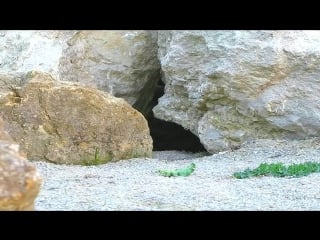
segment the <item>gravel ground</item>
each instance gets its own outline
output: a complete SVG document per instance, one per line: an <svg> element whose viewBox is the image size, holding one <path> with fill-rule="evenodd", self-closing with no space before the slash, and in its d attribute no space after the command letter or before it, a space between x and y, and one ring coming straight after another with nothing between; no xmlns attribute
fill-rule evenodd
<svg viewBox="0 0 320 240"><path fill-rule="evenodd" d="M243 179L236 179L231 176L234 172L256 167L263 162L271 163L282 162L286 164L314 161L320 162L320 138L296 141L274 140L259 140L245 143L240 149L207 156L191 153L176 151L162 151L153 153L153 158L139 158L127 160L96 166L58 165L42 162L34 162L43 177L43 186L36 200L36 210L131 210L135 211L146 210L320 210L320 173L315 173L299 178L290 178L262 177ZM173 169L187 166L193 161L196 165L196 170L188 177L164 177L155 172L159 169Z"/></svg>

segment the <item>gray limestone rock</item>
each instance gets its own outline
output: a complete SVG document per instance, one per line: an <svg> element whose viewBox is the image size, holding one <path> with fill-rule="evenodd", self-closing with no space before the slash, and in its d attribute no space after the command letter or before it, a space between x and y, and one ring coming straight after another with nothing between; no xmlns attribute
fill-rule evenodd
<svg viewBox="0 0 320 240"><path fill-rule="evenodd" d="M239 146L243 141L253 138L302 138L316 136L320 134L320 73L320 31L158 31L159 57L162 69L162 78L165 83L165 93L153 111L157 118L177 123L190 130L197 136L208 151L212 153Z"/></svg>

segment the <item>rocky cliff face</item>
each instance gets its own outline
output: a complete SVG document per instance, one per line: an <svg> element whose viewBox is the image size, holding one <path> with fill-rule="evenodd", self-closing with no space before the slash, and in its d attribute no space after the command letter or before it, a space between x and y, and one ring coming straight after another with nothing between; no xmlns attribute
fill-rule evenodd
<svg viewBox="0 0 320 240"><path fill-rule="evenodd" d="M81 83L86 86L94 87L122 98L151 119L149 113L152 107L152 98L155 93L161 66L161 77L165 85L165 94L159 99L159 103L153 110L156 118L178 124L196 135L207 150L212 153L238 147L247 139L264 138L302 138L316 136L320 133L320 116L318 91L320 87L319 79L320 31L0 31L0 90L7 90L11 86L24 85L26 81L25 74L31 70L39 70L51 74L54 79Z"/></svg>
<svg viewBox="0 0 320 240"><path fill-rule="evenodd" d="M320 131L320 98L318 93L320 88L320 31L160 31L158 40L160 61L163 74L163 80L166 84L164 96L159 99L159 103L154 109L154 114L158 118L177 123L190 130L199 137L206 149L212 153L239 146L245 139L256 138L280 138L284 137L295 138L301 138L319 135Z"/></svg>

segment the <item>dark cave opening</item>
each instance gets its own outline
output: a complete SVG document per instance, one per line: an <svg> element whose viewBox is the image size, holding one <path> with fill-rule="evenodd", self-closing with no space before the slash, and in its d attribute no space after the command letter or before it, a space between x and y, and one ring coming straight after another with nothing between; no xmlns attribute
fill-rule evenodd
<svg viewBox="0 0 320 240"><path fill-rule="evenodd" d="M185 129L181 126L175 123L165 121L155 118L152 111L146 118L148 122L151 136L153 140L153 151L175 150L191 152L206 152L206 150L200 142L199 138L190 131ZM152 108L158 104L158 100L164 93L164 86L163 82L159 79L157 86L155 94L152 101Z"/></svg>

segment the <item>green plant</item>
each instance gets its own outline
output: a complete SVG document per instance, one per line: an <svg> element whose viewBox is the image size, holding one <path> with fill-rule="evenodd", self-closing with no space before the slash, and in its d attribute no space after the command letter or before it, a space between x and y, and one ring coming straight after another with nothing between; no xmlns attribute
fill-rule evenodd
<svg viewBox="0 0 320 240"><path fill-rule="evenodd" d="M95 148L95 151L93 164L99 164L101 162L99 156L99 148Z"/></svg>
<svg viewBox="0 0 320 240"><path fill-rule="evenodd" d="M196 165L193 163L190 164L190 165L184 168L172 170L158 170L157 172L161 175L167 177L185 176L184 177L191 175L190 174L194 172Z"/></svg>
<svg viewBox="0 0 320 240"><path fill-rule="evenodd" d="M85 166L96 165L102 164L102 162L100 158L99 149L100 148L95 148L94 158L92 159L93 158L83 161L83 163Z"/></svg>
<svg viewBox="0 0 320 240"><path fill-rule="evenodd" d="M240 179L252 177L262 176L266 176L268 175L278 177L287 177L285 176L299 177L306 176L312 173L316 172L320 172L320 163L314 162L304 162L306 163L297 164L293 164L288 166L284 166L283 163L274 163L270 164L264 163L260 164L257 168L253 169L248 168L241 172L236 172L232 175L236 178Z"/></svg>

